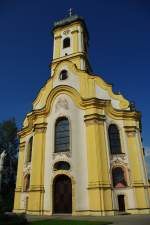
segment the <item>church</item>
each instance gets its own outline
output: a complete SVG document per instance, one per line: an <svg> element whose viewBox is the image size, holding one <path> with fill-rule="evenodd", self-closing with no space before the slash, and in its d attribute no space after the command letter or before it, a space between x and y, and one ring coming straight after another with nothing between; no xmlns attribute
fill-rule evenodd
<svg viewBox="0 0 150 225"><path fill-rule="evenodd" d="M135 109L134 105L118 93L113 93L112 89L112 85L103 80L100 76L93 74L88 58L88 51L89 35L86 24L83 18L77 15L70 15L67 17L54 23L52 30L54 39L53 48L53 58L50 65L51 71L50 77L33 102L33 107L31 112L27 114L22 127L18 134L20 140L17 178L13 211L16 213L25 213L35 215L44 215L63 214L100 216L111 215L115 215L123 213L136 214L146 214L150 213L150 191L144 154L141 138L141 114Z"/></svg>

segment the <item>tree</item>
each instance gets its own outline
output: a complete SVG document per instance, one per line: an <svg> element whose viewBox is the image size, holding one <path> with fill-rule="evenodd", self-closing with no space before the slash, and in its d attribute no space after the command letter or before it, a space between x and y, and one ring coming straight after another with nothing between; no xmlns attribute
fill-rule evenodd
<svg viewBox="0 0 150 225"><path fill-rule="evenodd" d="M0 155L4 150L6 154L6 156L4 160L4 167L2 173L2 183L1 194L3 210L6 211L10 211L11 209L12 211L15 186L17 169L18 148L17 130L16 122L14 118L0 123Z"/></svg>

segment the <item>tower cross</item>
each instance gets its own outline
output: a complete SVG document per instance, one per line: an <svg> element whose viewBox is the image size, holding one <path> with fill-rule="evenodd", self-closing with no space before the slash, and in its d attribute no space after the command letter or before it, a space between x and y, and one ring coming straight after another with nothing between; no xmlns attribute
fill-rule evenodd
<svg viewBox="0 0 150 225"><path fill-rule="evenodd" d="M72 16L73 10L71 7L69 10L69 16Z"/></svg>

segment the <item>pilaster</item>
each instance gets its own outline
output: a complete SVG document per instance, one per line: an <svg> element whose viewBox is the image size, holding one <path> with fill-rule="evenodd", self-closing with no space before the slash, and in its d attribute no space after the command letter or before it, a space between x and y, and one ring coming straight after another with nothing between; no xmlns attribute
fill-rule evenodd
<svg viewBox="0 0 150 225"><path fill-rule="evenodd" d="M14 210L12 211L16 212L14 211L20 210L21 196L22 189L23 185L23 172L24 160L24 156L25 142L21 142L21 139L20 142L19 149L18 166L17 173L16 186L15 193L14 206Z"/></svg>
<svg viewBox="0 0 150 225"><path fill-rule="evenodd" d="M87 138L87 146L88 168L88 184L89 196L90 210L95 211L99 211L103 216L105 211L112 211L112 201L110 183L108 164L107 153L106 143L105 136L105 129L104 127L105 117L104 115L100 115L96 113L94 113L89 115L85 115L86 130Z"/></svg>
<svg viewBox="0 0 150 225"><path fill-rule="evenodd" d="M79 50L79 45L78 40L79 42L78 37L78 32L80 32L76 29L77 30L72 31L73 41L73 53L77 53Z"/></svg>
<svg viewBox="0 0 150 225"><path fill-rule="evenodd" d="M126 126L123 128L125 128L127 140L128 147L128 151L131 168L131 172L132 172L131 176L132 180L132 186L134 187L136 200L136 208L141 210L149 208L148 204L147 203L145 190L144 185L144 178L142 174L142 169L139 155L141 151L140 150L140 146L141 145L137 144L138 132L139 132L137 127L135 126Z"/></svg>
<svg viewBox="0 0 150 225"><path fill-rule="evenodd" d="M56 59L60 57L61 43L61 37L62 39L61 35L58 35L54 37L54 59Z"/></svg>
<svg viewBox="0 0 150 225"><path fill-rule="evenodd" d="M41 215L43 211L44 190L44 167L45 147L45 136L47 124L45 123L41 123L39 124L35 124L34 127L33 149L32 152L32 166L30 182L29 200L28 209L28 213L33 214L37 214Z"/></svg>

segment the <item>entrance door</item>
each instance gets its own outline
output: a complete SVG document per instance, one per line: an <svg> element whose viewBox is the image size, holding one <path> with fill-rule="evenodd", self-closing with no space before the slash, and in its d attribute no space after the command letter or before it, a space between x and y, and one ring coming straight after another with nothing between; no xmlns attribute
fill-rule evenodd
<svg viewBox="0 0 150 225"><path fill-rule="evenodd" d="M53 209L54 213L72 213L72 186L70 178L64 175L60 175L55 178L53 185Z"/></svg>
<svg viewBox="0 0 150 225"><path fill-rule="evenodd" d="M125 210L125 204L124 195L118 195L118 200L119 210L120 212L124 212Z"/></svg>

